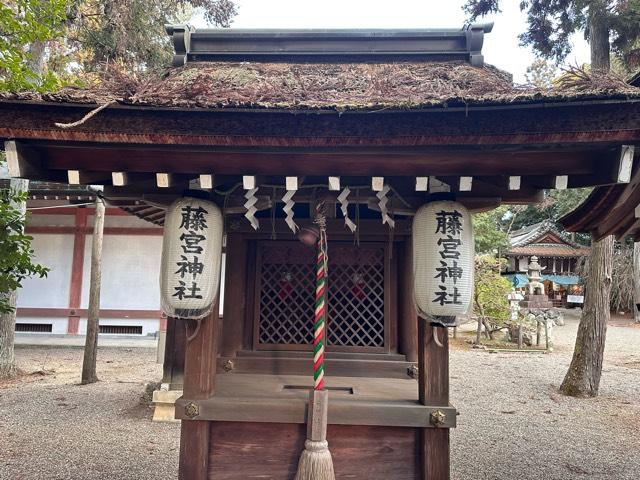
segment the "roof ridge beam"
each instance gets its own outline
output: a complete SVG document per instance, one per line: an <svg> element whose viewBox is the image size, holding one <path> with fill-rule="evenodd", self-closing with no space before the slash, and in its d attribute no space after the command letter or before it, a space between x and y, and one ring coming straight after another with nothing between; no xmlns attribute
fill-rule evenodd
<svg viewBox="0 0 640 480"><path fill-rule="evenodd" d="M283 61L312 60L339 63L376 59L381 60L417 59L424 60L464 60L475 66L484 66L482 51L485 33L492 32L493 23L467 25L460 29L451 28L447 29L235 29L231 28L195 29L188 25L168 25L164 27L172 41L174 48L173 66L179 67L190 61L232 60L237 61Z"/></svg>

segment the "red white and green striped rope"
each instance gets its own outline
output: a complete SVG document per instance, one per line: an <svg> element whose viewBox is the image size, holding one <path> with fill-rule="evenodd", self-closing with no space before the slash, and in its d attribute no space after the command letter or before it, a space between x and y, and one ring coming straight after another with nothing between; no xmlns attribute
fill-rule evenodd
<svg viewBox="0 0 640 480"><path fill-rule="evenodd" d="M323 201L317 206L315 223L319 226L320 233L317 248L316 281L316 292L313 352L314 350L314 389L319 391L324 389L324 357L326 338L327 284L327 248L326 225L326 218L323 211Z"/></svg>

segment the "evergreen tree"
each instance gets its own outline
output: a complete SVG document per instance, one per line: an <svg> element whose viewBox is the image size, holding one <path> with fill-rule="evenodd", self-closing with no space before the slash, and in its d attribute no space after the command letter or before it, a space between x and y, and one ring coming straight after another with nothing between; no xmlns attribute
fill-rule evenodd
<svg viewBox="0 0 640 480"><path fill-rule="evenodd" d="M207 23L220 27L229 27L233 18L237 12L234 3L230 0L131 0L124 2L120 0L101 0L94 2L83 2L76 0L76 16L71 25L69 48L74 49L76 58L80 59L85 70L93 71L102 69L104 65L110 62L117 62L127 69L140 72L167 67L170 63L173 49L164 28L166 24L185 23L195 14L202 14Z"/></svg>

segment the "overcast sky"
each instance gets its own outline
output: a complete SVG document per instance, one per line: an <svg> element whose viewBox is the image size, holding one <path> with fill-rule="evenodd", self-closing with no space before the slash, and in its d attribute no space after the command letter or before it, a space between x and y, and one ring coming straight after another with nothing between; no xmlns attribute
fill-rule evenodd
<svg viewBox="0 0 640 480"><path fill-rule="evenodd" d="M373 0L323 0L319 1L299 0L234 0L238 6L239 14L235 17L232 27L239 28L412 28L461 27L464 23L465 17L461 7L463 0L390 0L385 1ZM492 33L486 35L483 50L485 61L513 74L515 82L523 82L526 69L535 58L531 50L519 46L518 34L524 31L526 18L519 10L517 0L503 0L503 12L486 20L495 20L495 26ZM580 34L574 37L574 50L566 61L571 64L580 64L589 62L589 47ZM192 23L194 27L204 27L203 19L194 19Z"/></svg>

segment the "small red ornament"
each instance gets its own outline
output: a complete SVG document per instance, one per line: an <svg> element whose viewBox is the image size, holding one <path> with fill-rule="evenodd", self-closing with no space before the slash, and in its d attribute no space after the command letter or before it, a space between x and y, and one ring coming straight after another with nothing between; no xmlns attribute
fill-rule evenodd
<svg viewBox="0 0 640 480"><path fill-rule="evenodd" d="M285 272L282 276L280 280L280 287L278 295L281 300L286 300L291 294L293 290L293 287L291 283L292 279L292 276L290 272Z"/></svg>
<svg viewBox="0 0 640 480"><path fill-rule="evenodd" d="M353 281L353 285L351 289L352 294L359 300L362 301L366 297L365 288L365 283L363 275L360 273L354 273L352 281Z"/></svg>

